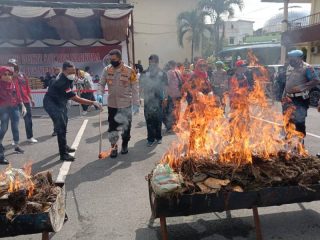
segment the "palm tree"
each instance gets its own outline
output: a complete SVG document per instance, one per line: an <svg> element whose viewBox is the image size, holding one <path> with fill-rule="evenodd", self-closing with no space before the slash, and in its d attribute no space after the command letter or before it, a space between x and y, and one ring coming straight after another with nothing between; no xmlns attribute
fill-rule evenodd
<svg viewBox="0 0 320 240"><path fill-rule="evenodd" d="M234 16L235 12L234 7L238 7L241 11L244 5L243 0L201 0L198 5L199 10L204 11L204 14L210 16L213 23L211 35L215 43L215 50L216 56L218 53L222 48L223 41L224 37L224 22L222 17L225 16L229 18L235 17ZM220 33L222 29L222 33L220 37L220 34Z"/></svg>
<svg viewBox="0 0 320 240"><path fill-rule="evenodd" d="M187 33L190 34L190 38L187 40L191 41L191 58L193 61L194 55L194 51L199 49L200 47L204 31L209 30L204 20L205 18L205 12L195 9L195 10L183 12L178 15L177 20L177 28L178 42L181 47L184 47L184 38Z"/></svg>

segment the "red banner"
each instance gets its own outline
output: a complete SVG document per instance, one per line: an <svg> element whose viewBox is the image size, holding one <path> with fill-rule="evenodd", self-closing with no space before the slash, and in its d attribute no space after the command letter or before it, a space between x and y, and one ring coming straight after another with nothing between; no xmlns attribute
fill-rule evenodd
<svg viewBox="0 0 320 240"><path fill-rule="evenodd" d="M121 50L121 45L114 45L112 46L86 47L43 47L9 48L0 48L0 65L6 65L9 59L13 58L17 60L21 69L27 76L41 78L39 77L44 77L47 72L53 74L53 67L61 67L63 62L67 60L71 61L75 64L77 68L83 69L88 65L93 75L100 75L103 68L102 59L113 49L117 49Z"/></svg>

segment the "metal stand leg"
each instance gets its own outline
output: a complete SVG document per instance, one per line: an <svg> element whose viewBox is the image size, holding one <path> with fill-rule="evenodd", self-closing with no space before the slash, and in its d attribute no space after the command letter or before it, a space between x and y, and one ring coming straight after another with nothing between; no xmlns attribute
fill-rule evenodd
<svg viewBox="0 0 320 240"><path fill-rule="evenodd" d="M228 210L227 209L226 214L227 219L231 219L232 217L231 212L232 211Z"/></svg>
<svg viewBox="0 0 320 240"><path fill-rule="evenodd" d="M160 226L161 230L162 240L168 240L168 235L166 221L166 217L162 217L164 216L160 217Z"/></svg>
<svg viewBox="0 0 320 240"><path fill-rule="evenodd" d="M42 240L49 240L49 232L43 232L42 235Z"/></svg>
<svg viewBox="0 0 320 240"><path fill-rule="evenodd" d="M252 207L254 220L255 225L256 235L256 240L263 240L261 229L260 220L258 211L257 207L254 207L253 209Z"/></svg>

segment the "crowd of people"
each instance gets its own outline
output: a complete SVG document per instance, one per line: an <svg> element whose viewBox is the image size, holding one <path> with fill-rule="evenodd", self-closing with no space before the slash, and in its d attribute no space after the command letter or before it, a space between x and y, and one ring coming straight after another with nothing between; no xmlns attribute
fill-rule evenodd
<svg viewBox="0 0 320 240"><path fill-rule="evenodd" d="M131 138L131 131L132 115L139 112L141 97L144 102L144 113L147 129L147 137L146 146L151 147L162 142L162 124L164 124L168 133L173 132L181 111L181 99L186 99L186 103L192 108L197 102L198 94L209 95L215 95L219 106L225 109L226 105L226 95L228 95L231 111L244 104L238 101L243 101L242 95L246 95L253 87L252 75L248 69L246 60L237 59L233 70L226 71L226 65L221 61L212 62L196 57L192 64L186 59L184 63L178 63L173 60L169 61L162 70L159 65L160 60L158 55L154 54L150 55L148 68L144 69L140 61L132 68L125 64L122 59L122 53L118 50L112 50L109 54L111 63L105 67L101 76L97 93L97 100L94 96L93 81L88 68L83 70L77 69L73 63L67 61L63 63L62 68L55 68L52 76L46 81L48 90L44 98L44 108L52 120L54 127L54 135L57 135L60 159L64 161L74 161L74 157L68 153L76 151L67 145L66 136L68 120L67 105L68 101L72 100L82 105L82 114L86 115L90 105L101 111L106 85L108 86L108 138L111 144L111 157L116 158L118 154L119 131L122 132L121 154L128 154L128 144ZM19 118L24 117L27 140L31 143L38 142L33 136L31 108L34 104L27 78L20 70L16 60L10 59L7 66L0 66L0 164L8 164L4 154L4 148L2 142L7 131L10 120L15 152L24 153L19 144ZM312 67L303 61L303 51L295 50L288 53L288 60L289 66L285 75L286 81L282 97L284 113L292 106L294 110L290 120L301 134L303 139L306 134L306 120L309 103L309 90L320 83L319 78ZM72 91L75 85L77 91Z"/></svg>
<svg viewBox="0 0 320 240"><path fill-rule="evenodd" d="M152 146L156 143L161 143L161 127L163 122L168 133L172 132L180 113L181 106L181 100L184 96L189 106L197 102L198 92L207 95L216 95L218 99L218 105L224 109L226 104L225 98L228 92L231 103L231 107L233 106L232 101L235 97L236 91L232 89L231 79L234 76L240 84L237 87L244 88L248 88L249 84L246 75L246 62L242 60L237 61L235 65L235 74L228 75L225 69L225 64L221 61L217 61L213 63L201 58L195 58L191 65L186 59L185 64L177 63L171 59L162 71L159 67L159 57L156 55L151 55L149 59L149 66L147 70L143 72L140 78L140 84L144 97L144 113L147 125L148 135L147 139L148 141L147 145Z"/></svg>
<svg viewBox="0 0 320 240"><path fill-rule="evenodd" d="M83 115L87 114L88 105L93 105L97 109L101 109L101 104L95 101L92 89L92 79L89 73L82 70L76 69L72 63L67 62L62 65L62 70L56 66L53 70L53 74L46 74L45 83L45 87L49 89L44 98L44 107L51 118L53 122L54 128L52 136L57 136L60 155L60 159L71 161L75 159L69 153L75 151L66 144L66 131L68 119L67 108L67 101L70 99L82 104L83 111ZM9 59L7 65L0 67L0 164L9 164L9 162L5 157L5 149L3 145L3 141L4 137L7 132L10 122L13 140L14 151L23 155L24 151L19 144L20 142L19 126L20 118L24 119L27 142L32 143L37 143L38 141L33 135L32 108L36 105L32 98L28 77L20 71L19 65L16 59ZM75 84L79 97L72 90Z"/></svg>
<svg viewBox="0 0 320 240"><path fill-rule="evenodd" d="M144 115L147 127L147 146L151 147L155 144L162 144L162 124L164 124L167 132L171 132L179 118L181 99L185 97L187 104L192 106L197 100L199 93L206 95L216 95L219 104L224 110L226 105L226 95L229 99L231 112L238 108L244 108L243 114L249 116L249 110L242 106L248 104L242 103L244 99L241 95L247 95L253 88L254 84L252 70L249 70L247 62L241 59L237 60L233 69L228 69L222 61L210 62L204 59L196 58L190 64L186 58L185 63L177 63L171 59L162 70L159 66L159 56L154 54L150 55L148 68L144 71L140 61L135 66L135 71L123 63L120 51L115 50L110 53L112 58L111 64L105 68L100 82L101 90L97 100L102 99L102 91L107 83L109 90L108 106L109 112L109 138L112 148L111 157L115 158L118 154L118 131L122 129L122 154L128 153L128 142L130 138L130 131L133 112L139 112L139 92L144 101ZM285 89L282 96L284 113L289 108L294 109L290 120L296 127L296 131L300 132L302 141L306 134L306 118L309 105L309 90L320 83L319 78L311 66L303 61L303 52L299 50L292 50L288 55L289 66L286 75ZM140 91L137 90L140 85Z"/></svg>
<svg viewBox="0 0 320 240"><path fill-rule="evenodd" d="M32 97L28 78L22 73L20 71L19 65L15 59L9 59L7 66L0 66L0 120L1 124L0 129L0 164L7 164L9 163L4 154L3 140L8 128L10 121L11 123L11 129L13 137L13 144L15 152L23 154L24 150L20 146L19 122L21 117L24 119L27 141L31 143L35 143L39 142L33 137L33 126L31 109L35 104Z"/></svg>

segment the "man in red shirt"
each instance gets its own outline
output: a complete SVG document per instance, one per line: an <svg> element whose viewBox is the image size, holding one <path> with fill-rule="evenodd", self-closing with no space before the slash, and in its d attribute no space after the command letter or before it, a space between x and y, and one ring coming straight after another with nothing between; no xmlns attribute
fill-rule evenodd
<svg viewBox="0 0 320 240"><path fill-rule="evenodd" d="M16 59L11 59L8 61L8 65L14 68L13 80L18 87L23 103L27 110L27 114L24 117L25 127L27 139L28 142L33 143L37 143L38 141L33 136L33 127L32 116L31 107L34 107L35 105L31 95L31 89L30 91L29 81L25 74L21 73Z"/></svg>

